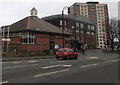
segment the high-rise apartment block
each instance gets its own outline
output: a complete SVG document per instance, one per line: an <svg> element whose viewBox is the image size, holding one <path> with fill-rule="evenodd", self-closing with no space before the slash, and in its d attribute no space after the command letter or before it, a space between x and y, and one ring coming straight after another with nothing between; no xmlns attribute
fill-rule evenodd
<svg viewBox="0 0 120 85"><path fill-rule="evenodd" d="M107 46L109 42L109 36L108 38L109 28L109 22L108 9L107 4L99 4L99 2L88 2L86 3L74 3L73 5L68 8L68 14L70 15L85 16L89 18L89 22L90 21L96 24L96 29L97 27L96 31L96 35L97 47L103 48Z"/></svg>
<svg viewBox="0 0 120 85"><path fill-rule="evenodd" d="M120 0L118 3L118 18L120 21Z"/></svg>

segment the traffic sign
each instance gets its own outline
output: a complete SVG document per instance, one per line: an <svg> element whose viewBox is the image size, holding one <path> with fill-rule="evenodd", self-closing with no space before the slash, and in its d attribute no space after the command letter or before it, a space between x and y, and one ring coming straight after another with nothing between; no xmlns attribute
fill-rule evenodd
<svg viewBox="0 0 120 85"><path fill-rule="evenodd" d="M10 41L10 39L3 38L2 41Z"/></svg>

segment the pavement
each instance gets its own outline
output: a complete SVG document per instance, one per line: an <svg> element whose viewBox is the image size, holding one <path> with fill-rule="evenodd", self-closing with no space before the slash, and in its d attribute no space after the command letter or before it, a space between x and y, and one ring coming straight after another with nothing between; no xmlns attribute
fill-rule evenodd
<svg viewBox="0 0 120 85"><path fill-rule="evenodd" d="M41 56L29 57L22 57L10 58L2 58L2 61L14 61L21 60L25 60L38 59L43 59L50 58L54 58L54 55L49 55L51 56Z"/></svg>
<svg viewBox="0 0 120 85"><path fill-rule="evenodd" d="M107 56L105 57L112 56L118 56L118 54L110 53L104 53L99 49L93 49L89 50L85 50L85 55L81 53L83 52L77 52L79 53L79 57L101 57L104 56L102 57ZM4 57L3 56L2 61L12 61L21 60L25 60L38 59L44 59L51 58L55 58L55 55L51 55L47 56L41 56L27 57L23 57L9 58Z"/></svg>

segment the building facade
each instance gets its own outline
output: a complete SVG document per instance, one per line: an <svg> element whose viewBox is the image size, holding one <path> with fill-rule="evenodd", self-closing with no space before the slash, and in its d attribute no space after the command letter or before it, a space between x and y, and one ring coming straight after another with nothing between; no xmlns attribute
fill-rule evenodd
<svg viewBox="0 0 120 85"><path fill-rule="evenodd" d="M88 18L89 20L90 21L96 24L96 29L97 27L96 32L96 36L97 34L96 39L97 43L97 47L103 48L107 46L107 44L109 41L108 32L109 34L109 20L108 9L107 4L99 4L99 2L89 2L85 3L75 3L71 6L68 8L68 14L71 15L84 16Z"/></svg>
<svg viewBox="0 0 120 85"><path fill-rule="evenodd" d="M31 16L29 16L12 24L12 25L7 26L3 26L1 27L2 31L2 43L3 49L5 52L7 51L11 53L11 54L15 53L19 53L24 54L24 53L31 54L31 53L35 54L37 53L52 52L52 53L55 52L55 49L62 48L64 44L65 47L70 47L69 43L65 44L67 43L63 43L63 38L67 40L72 35L68 32L64 31L64 34L63 34L61 29L58 28L58 27L51 24L42 19L38 18L37 15L35 8L31 10Z"/></svg>
<svg viewBox="0 0 120 85"><path fill-rule="evenodd" d="M120 40L120 0L118 3L118 21L119 19L118 23L119 33L119 42Z"/></svg>
<svg viewBox="0 0 120 85"><path fill-rule="evenodd" d="M81 18L81 16L65 15L61 16L63 15L60 14L56 15L55 15L41 18L43 19L50 23L52 23L52 24L57 26L61 29L63 29L63 30L71 33L72 37L71 36L71 40L70 42L72 47L70 48L81 49L81 47L84 43L85 44L89 47L92 48L96 48L96 33L95 35L96 29L95 24L94 24L91 22L90 22L88 18L82 16Z"/></svg>

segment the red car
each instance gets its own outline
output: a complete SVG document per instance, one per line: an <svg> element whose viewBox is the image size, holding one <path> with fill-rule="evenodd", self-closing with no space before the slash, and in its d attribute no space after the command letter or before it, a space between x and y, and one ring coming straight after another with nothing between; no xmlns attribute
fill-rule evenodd
<svg viewBox="0 0 120 85"><path fill-rule="evenodd" d="M72 49L68 48L60 48L56 53L56 59L63 58L69 59L72 58L77 59L78 57L78 53L73 51Z"/></svg>

